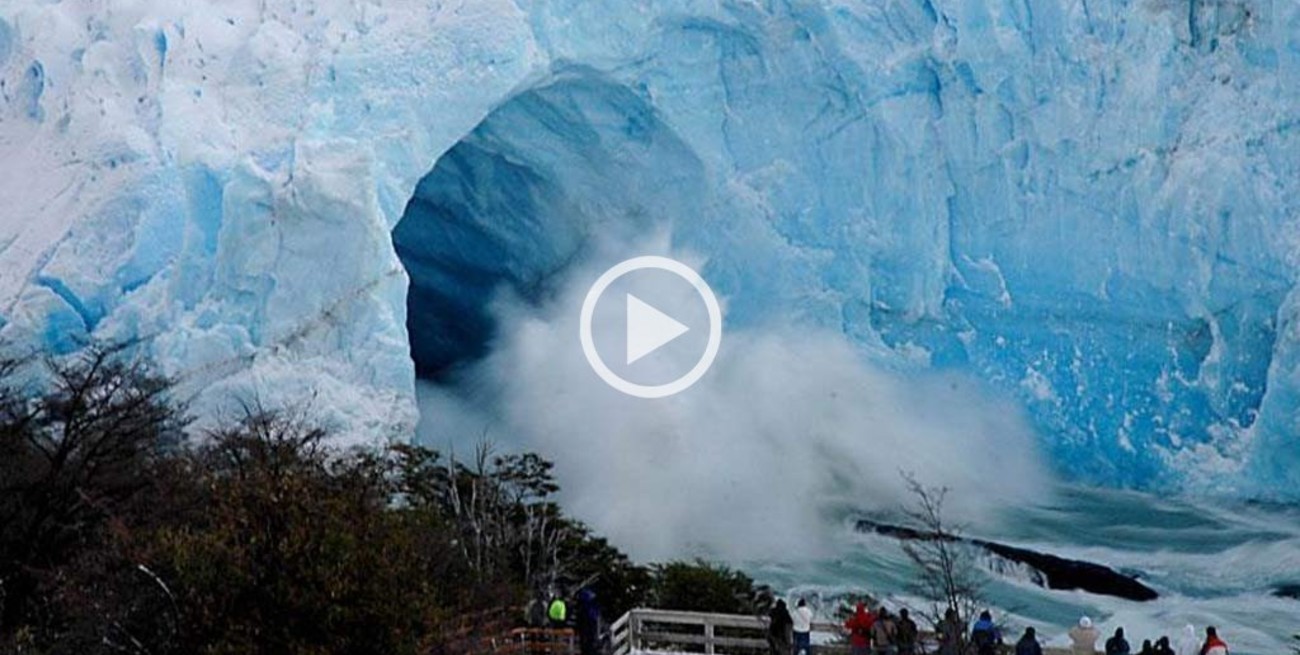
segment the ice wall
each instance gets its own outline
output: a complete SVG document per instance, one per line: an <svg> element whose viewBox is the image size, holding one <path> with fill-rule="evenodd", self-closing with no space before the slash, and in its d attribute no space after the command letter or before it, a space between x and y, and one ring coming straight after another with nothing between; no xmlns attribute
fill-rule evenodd
<svg viewBox="0 0 1300 655"><path fill-rule="evenodd" d="M35 342L60 353L90 338L141 339L142 349L182 383L202 411L235 400L310 402L359 434L404 435L414 426L413 375L404 323L407 280L389 236L419 178L498 101L539 68L538 54L522 12L508 2L484 2L444 9L429 6L292 2L105 2L7 3L0 9L4 84L0 233L0 334L6 342Z"/></svg>
<svg viewBox="0 0 1300 655"><path fill-rule="evenodd" d="M248 388L281 396L312 392L349 424L410 426L412 362L432 372L486 347L486 298L503 286L526 296L560 274L593 235L670 220L677 242L708 257L707 276L728 299L732 323L796 322L840 329L863 345L863 354L902 369L936 367L971 371L1023 401L1060 470L1082 480L1295 499L1300 492L1300 306L1295 289L1300 158L1300 6L1286 0L897 2L522 0L338 6L334 3L102 4L12 6L2 10L4 213L0 219L0 334L67 351L86 335L133 336L205 398ZM412 350L408 352L403 262L412 277Z"/></svg>

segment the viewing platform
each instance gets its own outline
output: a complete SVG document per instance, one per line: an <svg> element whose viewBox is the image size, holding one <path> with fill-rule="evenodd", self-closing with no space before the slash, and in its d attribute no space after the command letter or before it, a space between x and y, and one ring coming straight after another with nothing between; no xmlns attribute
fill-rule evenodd
<svg viewBox="0 0 1300 655"><path fill-rule="evenodd" d="M614 655L632 655L642 653L703 653L707 655L723 654L768 653L767 619L754 616L646 609L632 609L609 626L610 652ZM494 626L485 622L475 630L469 626L463 627L466 637L462 642L466 653L572 655L579 654L577 636L572 629L534 628L512 628L498 623ZM813 650L820 655L848 655L850 648L844 641L847 632L839 622L815 621L812 625ZM937 653L937 644L932 633L923 633L919 653ZM1069 649L1043 648L1044 655L1069 655ZM1013 643L1009 643L1001 649L1009 654L1013 649ZM490 637L468 638L471 633Z"/></svg>

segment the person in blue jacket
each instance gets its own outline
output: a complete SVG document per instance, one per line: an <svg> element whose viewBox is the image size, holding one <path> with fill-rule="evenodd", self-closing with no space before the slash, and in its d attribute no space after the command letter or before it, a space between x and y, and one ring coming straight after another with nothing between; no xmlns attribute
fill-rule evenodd
<svg viewBox="0 0 1300 655"><path fill-rule="evenodd" d="M970 640L976 655L996 655L998 649L1002 643L1002 638L999 630L992 620L991 613L987 610L982 613L972 629Z"/></svg>
<svg viewBox="0 0 1300 655"><path fill-rule="evenodd" d="M595 592L588 588L583 588L577 596L577 611L575 621L579 639L579 648L581 655L598 655L601 651L601 615Z"/></svg>

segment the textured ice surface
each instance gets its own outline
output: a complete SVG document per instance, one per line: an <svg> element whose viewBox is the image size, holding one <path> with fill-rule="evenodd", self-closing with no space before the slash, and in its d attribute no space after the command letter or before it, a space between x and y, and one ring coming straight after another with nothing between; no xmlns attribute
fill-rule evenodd
<svg viewBox="0 0 1300 655"><path fill-rule="evenodd" d="M671 221L676 242L709 258L704 274L729 301L729 322L797 321L840 329L886 364L968 370L1023 400L1059 469L1080 480L1296 499L1300 494L1300 230L1300 5L1291 0L669 1L596 0L322 3L298 2L0 4L0 155L0 335L67 352L88 336L134 337L203 401L237 391L287 397L309 393L346 423L408 429L413 421L412 360L431 372L486 348L486 299L502 284L526 296L564 270L592 236ZM412 276L413 348L407 345L405 263Z"/></svg>

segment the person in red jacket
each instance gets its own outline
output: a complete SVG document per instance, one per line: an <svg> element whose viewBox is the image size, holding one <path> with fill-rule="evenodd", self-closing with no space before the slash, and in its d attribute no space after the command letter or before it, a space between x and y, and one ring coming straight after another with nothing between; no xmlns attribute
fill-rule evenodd
<svg viewBox="0 0 1300 655"><path fill-rule="evenodd" d="M869 655L871 646L870 634L876 620L874 615L867 611L864 603L858 602L854 614L846 621L845 628L849 631L851 651L852 655Z"/></svg>
<svg viewBox="0 0 1300 655"><path fill-rule="evenodd" d="M1206 639L1200 651L1200 655L1229 655L1229 650L1225 642L1219 636L1215 627L1206 627Z"/></svg>

